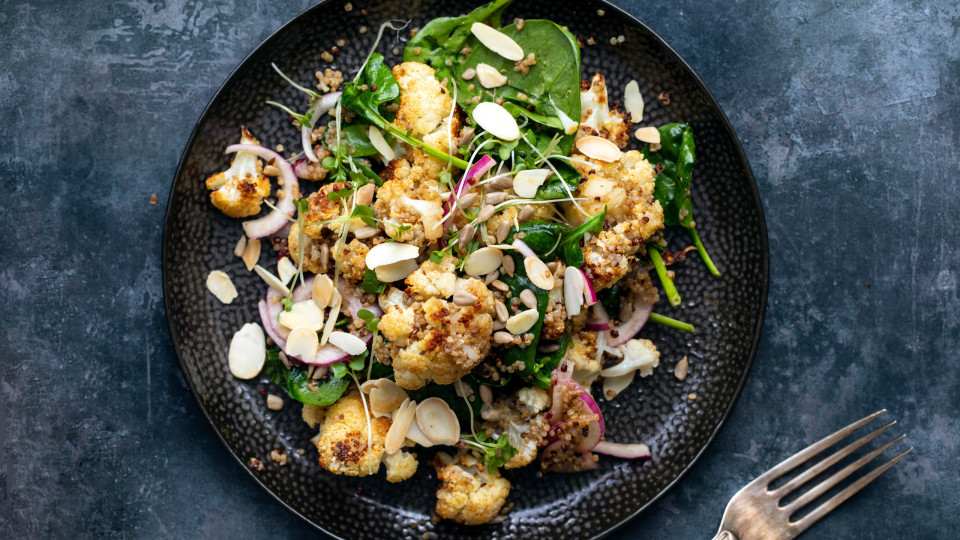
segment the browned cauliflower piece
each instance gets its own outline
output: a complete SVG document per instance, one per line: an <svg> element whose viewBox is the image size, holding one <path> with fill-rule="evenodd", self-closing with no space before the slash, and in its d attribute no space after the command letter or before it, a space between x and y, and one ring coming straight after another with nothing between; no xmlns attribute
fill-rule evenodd
<svg viewBox="0 0 960 540"><path fill-rule="evenodd" d="M457 134L460 129L460 118L450 93L444 84L437 80L434 69L424 64L416 62L404 62L394 67L392 71L401 89L400 104L393 124L403 130L408 131L428 145L449 153L452 141L454 151L456 148Z"/></svg>
<svg viewBox="0 0 960 540"><path fill-rule="evenodd" d="M270 195L270 181L262 172L262 163L255 154L241 151L236 153L228 170L216 174L206 179L206 188L214 191L210 195L211 201L214 206L230 217L245 217L254 215L260 212L263 199ZM244 128L242 130L241 143L259 145L258 141Z"/></svg>
<svg viewBox="0 0 960 540"><path fill-rule="evenodd" d="M654 196L654 169L643 157L640 152L634 150L622 154L619 161L611 163L595 160L579 154L573 156L591 164L575 163L577 169L585 179L575 192L575 196L587 199L579 202L583 211L572 203L565 203L566 216L573 227L608 208L603 230L597 235L585 236L584 250L585 270L597 290L608 288L627 274L631 268L631 257L639 252L645 253L644 243L663 228L663 210Z"/></svg>
<svg viewBox="0 0 960 540"><path fill-rule="evenodd" d="M510 490L510 482L500 476L496 469L492 473L480 471L478 467L465 457L458 460L440 451L433 461L441 484L437 491L436 513L442 518L468 525L480 525L488 522L498 515L505 502Z"/></svg>
<svg viewBox="0 0 960 540"><path fill-rule="evenodd" d="M546 390L536 387L520 388L517 393L501 397L490 405L483 408L481 414L485 421L482 427L489 435L507 436L511 446L517 449L517 453L503 466L507 469L518 468L528 465L536 458L538 447L543 446L551 425L546 418L546 412L551 406L551 397Z"/></svg>
<svg viewBox="0 0 960 540"><path fill-rule="evenodd" d="M437 287L428 276L444 274L456 264L456 259L450 254L439 265L428 261L422 264L420 269L407 279L407 294L415 300L409 307L389 309L382 317L378 327L385 341L378 342L376 353L381 362L393 364L397 385L409 390L418 389L431 380L441 384L451 384L465 375L487 355L490 349L494 308L493 295L483 282L473 278L456 280L453 292L465 291L478 298L472 305L460 306L446 299L447 285L442 283Z"/></svg>
<svg viewBox="0 0 960 540"><path fill-rule="evenodd" d="M595 380L600 373L601 367L598 357L597 332L585 330L571 336L571 342L567 351L566 359L573 364L574 372L574 379L588 386Z"/></svg>
<svg viewBox="0 0 960 540"><path fill-rule="evenodd" d="M376 237L362 241L355 238L343 246L342 250L334 249L331 252L334 260L340 262L340 270L342 276L351 281L358 282L362 282L366 268L365 257L372 247L385 241L384 237Z"/></svg>
<svg viewBox="0 0 960 540"><path fill-rule="evenodd" d="M305 257L303 263L303 269L315 273L326 273L330 267L330 262L331 252L330 247L336 239L331 233L327 232L319 239L315 239L305 234L304 236L305 250L304 248ZM299 238L299 224L292 224L288 238L288 249L294 264L299 264L300 253Z"/></svg>
<svg viewBox="0 0 960 540"><path fill-rule="evenodd" d="M325 230L340 232L341 222L328 223L342 216L344 201L338 200L333 201L329 200L329 193L350 187L347 182L334 182L323 186L316 192L307 197L309 209L305 218L304 231L305 235L315 239L321 239ZM348 221L350 231L355 231L367 225L359 218L354 218ZM349 197L346 202L351 205Z"/></svg>
<svg viewBox="0 0 960 540"><path fill-rule="evenodd" d="M384 452L384 440L391 424L390 417L370 418L372 430L372 447L368 447L367 416L359 392L354 388L326 409L325 418L320 426L319 437L316 443L320 466L336 475L361 476L375 474L379 469Z"/></svg>
<svg viewBox="0 0 960 540"><path fill-rule="evenodd" d="M595 74L590 82L581 81L581 119L577 138L593 135L605 138L623 148L627 145L630 136L631 122L627 115L619 110L615 103L611 109L608 97L604 75Z"/></svg>
<svg viewBox="0 0 960 540"><path fill-rule="evenodd" d="M391 454L384 454L382 461L386 468L386 479L392 483L400 482L409 479L416 472L418 465L418 461L415 455L405 451L401 450Z"/></svg>

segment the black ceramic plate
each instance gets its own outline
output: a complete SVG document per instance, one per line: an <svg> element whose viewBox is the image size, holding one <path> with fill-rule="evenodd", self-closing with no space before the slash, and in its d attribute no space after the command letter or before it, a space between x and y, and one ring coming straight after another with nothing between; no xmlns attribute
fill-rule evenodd
<svg viewBox="0 0 960 540"><path fill-rule="evenodd" d="M598 71L606 76L612 101L622 100L623 87L630 79L638 79L646 104L644 125L681 121L694 126L697 148L693 193L695 218L700 232L723 276L711 277L695 253L676 269L682 307L657 306L658 311L693 323L698 331L692 335L649 324L641 333L661 350L661 365L652 376L637 381L612 403L601 403L607 423L607 439L616 442L645 442L653 449L651 460L629 461L603 457L598 471L536 478L534 469L507 472L514 488L509 500L515 505L504 523L473 528L446 523L431 524L436 478L423 458L415 480L393 486L379 476L359 479L333 476L319 469L308 431L291 399L280 413L267 410L262 391L271 389L268 381L240 382L229 374L226 357L231 336L244 322L258 321L256 303L265 288L257 276L247 272L231 252L242 231L238 221L225 217L211 206L202 180L228 163L222 149L237 141L239 126L246 125L268 146L298 147L298 136L284 114L263 104L268 98L295 105L303 100L269 68L272 61L295 79L307 84L316 69L329 66L355 71L372 44L378 25L386 19L412 19L415 27L436 16L456 15L472 7L461 2L426 0L410 7L407 2L353 0L353 10L346 12L341 1L327 2L307 10L273 35L242 63L205 110L183 153L170 196L163 241L163 280L166 309L173 342L188 384L218 437L254 480L290 510L331 535L350 538L445 538L589 538L603 535L646 508L688 471L714 438L736 401L755 355L765 308L768 275L767 242L761 207L749 166L734 132L717 103L690 67L651 30L618 8L599 2L516 1L504 18L548 18L568 26L574 34L597 43L582 50L583 77ZM241 295L231 306L222 305L204 288L205 277L211 269L223 269L231 275ZM409 34L387 32L379 49L394 64ZM321 61L320 54L341 38L348 41L332 65ZM673 367L684 355L690 359L690 374L683 383L673 378ZM275 447L291 456L284 468L267 458ZM674 250L689 244L687 235L677 232L667 235ZM670 105L663 106L655 98L662 90L671 92ZM258 457L265 466L257 472L248 463ZM614 47L609 38L623 35L626 41Z"/></svg>

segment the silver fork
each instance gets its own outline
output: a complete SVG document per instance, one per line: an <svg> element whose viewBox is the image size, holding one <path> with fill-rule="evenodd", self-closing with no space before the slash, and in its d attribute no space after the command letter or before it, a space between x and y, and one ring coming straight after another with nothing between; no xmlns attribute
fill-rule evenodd
<svg viewBox="0 0 960 540"><path fill-rule="evenodd" d="M782 506L779 501L896 424L895 420L853 442L829 456L778 488L769 488L773 481L806 462L819 453L840 441L886 412L884 408L832 434L792 456L758 477L735 494L726 507L719 531L713 540L789 540L797 536L875 479L911 452L912 447L863 476L797 521L789 520L792 515L822 495L905 437L902 435L859 458L794 500Z"/></svg>

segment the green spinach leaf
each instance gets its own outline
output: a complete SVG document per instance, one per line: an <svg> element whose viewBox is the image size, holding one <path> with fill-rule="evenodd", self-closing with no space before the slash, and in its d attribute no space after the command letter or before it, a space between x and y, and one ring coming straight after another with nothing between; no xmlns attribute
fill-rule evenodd
<svg viewBox="0 0 960 540"><path fill-rule="evenodd" d="M520 224L519 232L523 234L521 240L527 245L539 256L552 261L557 252L558 243L562 235L570 229L565 224L540 221L533 221ZM512 243L518 233L515 227L510 230L504 243Z"/></svg>
<svg viewBox="0 0 960 540"><path fill-rule="evenodd" d="M551 175L538 190L535 198L542 200L568 198L568 188L570 193L574 193L578 187L581 177L579 173L573 166L566 162L557 160L551 160L550 162L561 176L559 177L555 174ZM566 183L566 188L562 185Z"/></svg>
<svg viewBox="0 0 960 540"><path fill-rule="evenodd" d="M606 214L606 207L603 212L590 218L582 224L563 235L559 247L561 256L567 265L579 268L583 265L584 259L580 242L583 236L588 232L597 234L601 231Z"/></svg>
<svg viewBox="0 0 960 540"><path fill-rule="evenodd" d="M537 358L534 367L533 376L535 383L539 386L546 388L552 384L551 379L551 373L559 364L563 358L570 343L570 339L568 335L564 334L558 343L559 349L551 353L545 354Z"/></svg>
<svg viewBox="0 0 960 540"><path fill-rule="evenodd" d="M523 369L518 371L524 379L543 387L549 387L549 376L546 385L534 376L537 372L536 361L537 348L542 331L544 317L549 301L549 292L539 288L530 281L525 271L522 257L514 252L507 256L513 257L515 262L515 269L514 276L501 275L500 280L507 284L512 298L518 298L521 292L526 289L532 290L537 300L538 322L527 332L534 336L532 342L523 348L516 346L507 349L502 360L504 365L509 366L518 362L523 365ZM507 307L511 315L528 308L521 303L515 311L508 302Z"/></svg>
<svg viewBox="0 0 960 540"><path fill-rule="evenodd" d="M288 370L279 359L279 349L272 348L267 350L267 358L264 368L264 373L276 384L289 394L291 398L308 405L325 406L332 404L342 395L349 383L349 379L337 379L333 377L329 377L325 380L310 381L307 368L297 366L293 366Z"/></svg>

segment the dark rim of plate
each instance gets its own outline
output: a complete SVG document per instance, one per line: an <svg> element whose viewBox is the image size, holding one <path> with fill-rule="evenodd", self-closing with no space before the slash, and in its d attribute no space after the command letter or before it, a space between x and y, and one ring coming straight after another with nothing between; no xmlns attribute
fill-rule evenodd
<svg viewBox="0 0 960 540"><path fill-rule="evenodd" d="M655 503L687 475L699 461L712 444L724 426L737 403L749 376L759 346L768 297L769 281L769 248L766 225L760 196L753 173L738 137L720 104L697 73L682 56L667 43L659 34L635 16L607 0L599 1L615 10L651 35L665 50L677 59L718 112L724 127L728 133L737 157L745 166L749 192L757 209L760 237L762 284L759 315L745 369L733 397L719 422L701 449L675 479L662 490L628 517L613 525L604 533L593 538L603 538L633 519ZM204 417L219 441L245 473L278 503L292 513L325 534L336 537L289 505L264 484L232 449L216 426L200 399L197 391L190 379L184 378ZM255 47L237 65L216 91L204 108L199 118L203 118L240 68L261 48L281 34L298 19L313 11L326 9L333 0L324 0L304 10L277 29ZM166 252L172 221L171 203L176 182L172 182L169 191L161 245L162 281L165 313L171 301ZM180 178L186 163L189 150L198 134L201 122L197 122L188 137L173 179ZM187 367L180 353L179 335L168 316L167 321L173 347L181 369L186 373Z"/></svg>

